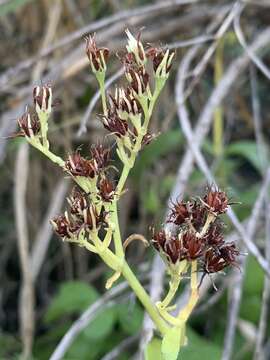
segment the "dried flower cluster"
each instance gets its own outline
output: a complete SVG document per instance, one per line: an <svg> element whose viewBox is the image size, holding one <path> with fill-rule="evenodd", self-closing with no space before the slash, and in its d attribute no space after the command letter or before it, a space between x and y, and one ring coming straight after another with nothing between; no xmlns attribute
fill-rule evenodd
<svg viewBox="0 0 270 360"><path fill-rule="evenodd" d="M154 246L161 254L167 262L174 265L184 260L190 262L197 259L201 270L205 273L213 273L218 272L230 265L236 265L236 258L240 253L233 242L226 243L222 234L222 224L219 220L219 215L225 213L228 207L228 200L225 193L211 187L202 199L187 201L178 201L172 205L167 222L175 224L175 232L172 233L163 229L159 231L153 231L152 242Z"/></svg>
<svg viewBox="0 0 270 360"><path fill-rule="evenodd" d="M69 212L66 211L64 215L58 216L51 220L51 222L56 233L64 240L71 240L75 242L79 239L80 236L88 237L91 236L91 230L99 230L103 226L108 226L107 219L107 213L103 208L101 211L92 203L89 200L82 192L74 188L72 193L68 201L70 208Z"/></svg>

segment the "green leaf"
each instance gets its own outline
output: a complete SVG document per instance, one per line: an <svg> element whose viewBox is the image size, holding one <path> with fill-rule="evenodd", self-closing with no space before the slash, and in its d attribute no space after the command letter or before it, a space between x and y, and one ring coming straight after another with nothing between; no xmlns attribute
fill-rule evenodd
<svg viewBox="0 0 270 360"><path fill-rule="evenodd" d="M181 347L179 359L182 360L196 360L209 359L214 360L221 359L221 350L218 346L195 333L190 327L187 331L187 336L188 342L186 346Z"/></svg>
<svg viewBox="0 0 270 360"><path fill-rule="evenodd" d="M3 16L8 14L8 13L16 11L17 9L31 1L34 1L32 0L11 0L9 1L5 1L7 2L2 5L0 5L0 16Z"/></svg>
<svg viewBox="0 0 270 360"><path fill-rule="evenodd" d="M183 142L183 138L178 128L177 130L172 130L162 134L158 136L156 140L155 140L150 144L145 147L137 160L133 169L131 173L136 182L138 180L146 169L152 165L162 156L164 156L172 151L173 149L178 148L179 154L180 156L180 146Z"/></svg>
<svg viewBox="0 0 270 360"><path fill-rule="evenodd" d="M98 298L98 294L96 290L91 286L83 282L75 281L70 281L72 282L67 282L61 285L58 293L53 299L45 315L45 322L49 323L60 318L61 317L68 314L68 315L77 312L81 312L85 309Z"/></svg>
<svg viewBox="0 0 270 360"><path fill-rule="evenodd" d="M153 338L149 344L147 346L144 353L145 357L145 360L163 360L162 358L161 351L161 347L162 343L161 339L155 338Z"/></svg>
<svg viewBox="0 0 270 360"><path fill-rule="evenodd" d="M238 156L243 158L249 162L259 173L262 173L267 162L268 154L268 150L266 146L263 152L263 157L258 156L258 151L257 144L253 141L237 141L227 146L225 153L228 156Z"/></svg>
<svg viewBox="0 0 270 360"><path fill-rule="evenodd" d="M66 360L95 360L100 358L100 356L97 356L102 352L103 346L103 341L89 341L86 336L82 332L76 339L69 349L65 357L63 358Z"/></svg>
<svg viewBox="0 0 270 360"><path fill-rule="evenodd" d="M143 312L140 306L136 303L135 304L131 306L127 305L122 305L118 306L118 317L120 325L123 330L126 334L131 335L138 333L141 328L142 323L143 319Z"/></svg>
<svg viewBox="0 0 270 360"><path fill-rule="evenodd" d="M97 315L95 319L85 328L83 332L86 338L92 340L104 339L107 335L111 333L117 317L117 311L116 307L111 307L106 309Z"/></svg>
<svg viewBox="0 0 270 360"><path fill-rule="evenodd" d="M181 340L183 336L182 331L183 333L183 328L176 327L172 327L174 328L169 329L165 335L162 341L161 350L164 360L177 360L178 354L179 354L180 346L182 341Z"/></svg>
<svg viewBox="0 0 270 360"><path fill-rule="evenodd" d="M264 275L263 271L258 263L254 257L249 256L248 259L246 272L244 284L244 294L248 296L253 295L259 295L259 297L262 293L264 280Z"/></svg>
<svg viewBox="0 0 270 360"><path fill-rule="evenodd" d="M144 207L150 215L151 214L155 214L160 207L160 200L158 195L157 186L155 186L153 185L149 190L149 191L144 194L143 199Z"/></svg>

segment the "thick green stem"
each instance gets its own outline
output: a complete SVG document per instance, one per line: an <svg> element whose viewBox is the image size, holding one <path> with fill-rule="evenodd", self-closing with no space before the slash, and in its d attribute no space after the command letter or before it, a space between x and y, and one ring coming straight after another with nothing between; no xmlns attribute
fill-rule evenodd
<svg viewBox="0 0 270 360"><path fill-rule="evenodd" d="M144 307L153 321L160 332L164 335L168 329L168 326L160 316L158 311L156 307L134 274L126 262L124 262L124 267L123 265L122 273L125 278L128 282L130 286L133 290Z"/></svg>
<svg viewBox="0 0 270 360"><path fill-rule="evenodd" d="M197 260L193 260L191 264L191 295L187 305L186 305L184 309L180 311L177 318L185 322L187 321L193 310L196 305L199 298L198 292L198 288L197 269Z"/></svg>
<svg viewBox="0 0 270 360"><path fill-rule="evenodd" d="M117 272L117 271L121 270L124 277L127 281L150 316L153 321L160 332L164 335L168 328L168 327L164 320L161 318L155 305L150 298L135 275L130 268L126 261L123 261L116 256L111 250L107 248L100 252L99 253L100 256L107 265Z"/></svg>
<svg viewBox="0 0 270 360"><path fill-rule="evenodd" d="M124 258L124 253L123 246L122 242L120 229L118 217L118 213L117 202L115 201L113 201L111 209L112 211L112 222L114 225L114 231L113 236L114 240L115 252L118 257Z"/></svg>
<svg viewBox="0 0 270 360"><path fill-rule="evenodd" d="M65 163L61 158L57 156L53 153L47 148L42 145L39 140L35 138L34 139L30 138L32 139L29 139L29 143L41 152L53 162L60 166L62 168L64 168Z"/></svg>

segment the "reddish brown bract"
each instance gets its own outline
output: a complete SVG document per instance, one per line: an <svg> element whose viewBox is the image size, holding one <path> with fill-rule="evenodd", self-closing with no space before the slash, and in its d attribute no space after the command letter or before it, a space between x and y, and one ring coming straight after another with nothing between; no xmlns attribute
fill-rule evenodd
<svg viewBox="0 0 270 360"><path fill-rule="evenodd" d="M228 207L228 199L225 193L226 192L218 191L220 190L209 189L208 193L206 195L203 199L203 200L205 203L210 209L212 211L217 214L220 214L226 212Z"/></svg>
<svg viewBox="0 0 270 360"><path fill-rule="evenodd" d="M193 199L187 202L179 201L172 205L167 221L176 225L173 234L163 229L153 233L151 242L160 253L165 256L169 263L175 264L185 260L189 262L199 259L199 264L202 265L202 270L206 273L211 273L220 271L230 265L237 266L236 258L239 256L239 252L234 243L225 243L221 230L221 224L217 219L220 214L226 211L227 207L227 199L226 194L220 191L208 191L203 200L199 201ZM212 215L215 210L215 216Z"/></svg>
<svg viewBox="0 0 270 360"><path fill-rule="evenodd" d="M165 53L163 49L162 48L152 47L147 50L146 56L152 60L153 66L154 71L156 72L163 59L165 55ZM171 63L170 65L166 66L166 73L169 73L172 65Z"/></svg>
<svg viewBox="0 0 270 360"><path fill-rule="evenodd" d="M167 222L170 222L176 224L174 225L179 225L183 224L186 220L186 219L190 217L189 210L188 212L187 204L181 201L177 201L176 203L172 203L172 205L170 209L170 213L168 217Z"/></svg>
<svg viewBox="0 0 270 360"><path fill-rule="evenodd" d="M92 145L90 152L93 158L97 165L98 169L103 169L107 166L110 159L110 148L106 148L101 144L95 144L97 145Z"/></svg>
<svg viewBox="0 0 270 360"><path fill-rule="evenodd" d="M27 110L18 120L18 124L20 128L21 132L16 135L19 136L26 136L31 138L38 134L40 130L40 124L38 118L36 114L30 114Z"/></svg>
<svg viewBox="0 0 270 360"><path fill-rule="evenodd" d="M114 199L114 195L115 195L113 183L108 179L105 177L103 177L98 184L99 194L102 200L106 202L110 202Z"/></svg>
<svg viewBox="0 0 270 360"><path fill-rule="evenodd" d="M103 116L102 119L104 127L109 131L114 134L118 137L121 138L121 137L126 135L128 130L128 124L126 120L122 120L116 113L117 112L110 111L109 112L108 116Z"/></svg>
<svg viewBox="0 0 270 360"><path fill-rule="evenodd" d="M108 59L109 55L109 49L105 48L98 48L94 36L89 36L85 38L86 42L86 53L88 57L90 62L93 66L96 71L104 70L103 69L104 63L105 61L105 64Z"/></svg>
<svg viewBox="0 0 270 360"><path fill-rule="evenodd" d="M51 101L52 93L51 86L49 85L46 85L42 86L38 86L34 87L33 92L33 99L34 105L43 110L43 111L50 110L49 107L50 106L49 102Z"/></svg>
<svg viewBox="0 0 270 360"><path fill-rule="evenodd" d="M97 166L94 161L95 160L88 160L82 157L79 152L77 152L72 155L69 155L68 159L65 163L65 167L71 175L76 176L82 176L87 177L94 178L97 172Z"/></svg>

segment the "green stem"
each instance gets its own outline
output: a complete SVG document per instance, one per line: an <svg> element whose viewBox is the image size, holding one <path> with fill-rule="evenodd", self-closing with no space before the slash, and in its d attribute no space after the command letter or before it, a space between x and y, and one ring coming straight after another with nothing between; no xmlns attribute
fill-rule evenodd
<svg viewBox="0 0 270 360"><path fill-rule="evenodd" d="M40 121L42 142L44 148L49 149L49 143L47 138L48 128L48 114L42 111L38 113L39 119Z"/></svg>
<svg viewBox="0 0 270 360"><path fill-rule="evenodd" d="M177 318L185 322L187 321L193 310L196 305L199 298L198 291L198 287L197 268L197 260L193 260L191 263L191 295L187 305L186 305L184 309L180 311Z"/></svg>
<svg viewBox="0 0 270 360"><path fill-rule="evenodd" d="M122 271L123 276L124 276L142 304L155 324L159 331L164 335L168 329L168 326L160 316L158 311L156 307L134 274L126 262L124 262L124 265Z"/></svg>
<svg viewBox="0 0 270 360"><path fill-rule="evenodd" d="M130 268L126 261L121 261L111 250L107 248L102 250L99 254L103 261L110 267L117 272L120 269L124 277L127 281L148 313L158 329L164 335L168 329L168 326L162 318L161 318L155 305L135 275Z"/></svg>
<svg viewBox="0 0 270 360"><path fill-rule="evenodd" d="M103 73L98 73L96 74L97 82L98 80L100 90L102 103L103 111L104 115L107 116L108 114L107 104L106 100L105 83L105 73L101 72Z"/></svg>
<svg viewBox="0 0 270 360"><path fill-rule="evenodd" d="M168 306L171 302L175 295L178 288L180 284L181 278L181 276L176 276L172 278L169 284L169 290L166 296L163 301L162 301L160 305L164 308L168 307Z"/></svg>
<svg viewBox="0 0 270 360"><path fill-rule="evenodd" d="M117 202L114 200L112 204L111 211L112 209L112 222L114 225L114 231L113 235L115 250L116 255L121 258L124 258L124 253L122 241L121 236L120 228L119 224L118 213Z"/></svg>
<svg viewBox="0 0 270 360"><path fill-rule="evenodd" d="M41 144L38 139L34 138L35 139L30 139L28 140L31 145L41 152L53 162L60 166L62 168L64 168L65 164L65 162L58 156L57 156L48 149Z"/></svg>

